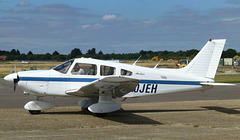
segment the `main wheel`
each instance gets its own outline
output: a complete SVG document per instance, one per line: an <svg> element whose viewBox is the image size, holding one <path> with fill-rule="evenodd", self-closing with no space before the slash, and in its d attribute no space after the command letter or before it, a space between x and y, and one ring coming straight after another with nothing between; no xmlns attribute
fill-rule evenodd
<svg viewBox="0 0 240 140"><path fill-rule="evenodd" d="M41 110L29 110L29 113L33 115L36 115L41 113Z"/></svg>
<svg viewBox="0 0 240 140"><path fill-rule="evenodd" d="M80 109L85 110L89 112L88 108L82 108Z"/></svg>

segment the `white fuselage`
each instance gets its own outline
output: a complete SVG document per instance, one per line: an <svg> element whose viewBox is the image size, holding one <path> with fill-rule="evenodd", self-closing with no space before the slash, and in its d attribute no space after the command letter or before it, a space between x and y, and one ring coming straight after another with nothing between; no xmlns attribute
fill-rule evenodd
<svg viewBox="0 0 240 140"><path fill-rule="evenodd" d="M202 90L212 87L210 86L203 86L199 83L204 82L215 82L212 80L207 78L203 78L186 74L178 69L157 69L138 66L107 61L93 59L87 58L81 58L77 59L74 59L68 67L66 72L62 72L55 69L47 70L28 71L24 72L18 72L19 80L18 84L26 93L33 94L37 96L48 96L46 95L55 96L68 96L67 91L77 90L84 86L97 80L99 80L107 76L112 76L127 77L135 79L140 80L139 84L136 86L135 90L125 95L124 97L131 97L151 95L157 94L181 92L197 90ZM76 63L83 64L94 65L96 71L94 75L88 75L74 74L73 70ZM114 72L110 75L106 75L102 74L103 66L107 66L106 68L110 67L114 68ZM129 72L131 74L123 74L123 71ZM98 97L98 95L95 96Z"/></svg>

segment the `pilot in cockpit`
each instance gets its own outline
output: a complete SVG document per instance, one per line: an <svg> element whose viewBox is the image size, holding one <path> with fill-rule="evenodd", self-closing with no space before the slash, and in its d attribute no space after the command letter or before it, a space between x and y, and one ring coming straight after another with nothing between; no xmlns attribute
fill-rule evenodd
<svg viewBox="0 0 240 140"><path fill-rule="evenodd" d="M72 74L75 75L85 75L86 74L84 69L80 67L78 63L76 63L72 71Z"/></svg>

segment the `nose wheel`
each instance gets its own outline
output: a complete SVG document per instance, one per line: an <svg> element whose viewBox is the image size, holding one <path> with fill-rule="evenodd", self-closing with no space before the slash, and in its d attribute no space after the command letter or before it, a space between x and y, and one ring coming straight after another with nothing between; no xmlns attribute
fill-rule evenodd
<svg viewBox="0 0 240 140"><path fill-rule="evenodd" d="M25 109L29 111L30 114L35 115L40 114L42 110L44 110L49 109L54 107L54 104L50 103L37 100L33 101L29 101L24 107Z"/></svg>

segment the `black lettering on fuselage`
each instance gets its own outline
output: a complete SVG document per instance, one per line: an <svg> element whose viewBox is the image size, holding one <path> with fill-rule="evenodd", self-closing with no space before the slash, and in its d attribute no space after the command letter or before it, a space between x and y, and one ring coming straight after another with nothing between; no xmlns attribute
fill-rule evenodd
<svg viewBox="0 0 240 140"><path fill-rule="evenodd" d="M152 88L150 86L152 85L150 84L146 84L146 88L145 93L149 93L150 92L150 88Z"/></svg>
<svg viewBox="0 0 240 140"><path fill-rule="evenodd" d="M157 91L157 84L152 84L151 94L152 93L156 93Z"/></svg>
<svg viewBox="0 0 240 140"><path fill-rule="evenodd" d="M139 91L141 93L143 93L145 89L145 83L143 86Z"/></svg>
<svg viewBox="0 0 240 140"><path fill-rule="evenodd" d="M158 84L138 84L133 92L138 93L138 92L141 93L156 93L157 91Z"/></svg>
<svg viewBox="0 0 240 140"><path fill-rule="evenodd" d="M133 92L135 92L135 93L139 91L139 86L140 88L139 84L138 84Z"/></svg>

